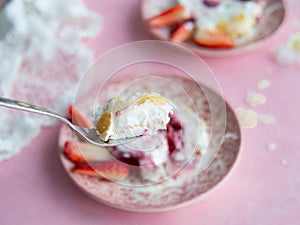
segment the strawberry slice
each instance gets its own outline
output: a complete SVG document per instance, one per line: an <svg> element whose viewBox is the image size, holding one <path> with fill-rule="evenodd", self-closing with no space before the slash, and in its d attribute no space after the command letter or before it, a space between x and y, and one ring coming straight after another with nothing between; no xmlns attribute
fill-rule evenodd
<svg viewBox="0 0 300 225"><path fill-rule="evenodd" d="M80 142L76 143L70 141L66 141L64 145L64 147L63 154L71 161L75 163L78 163L88 161L105 161L110 160L113 158L112 157L108 151L104 148L87 143Z"/></svg>
<svg viewBox="0 0 300 225"><path fill-rule="evenodd" d="M234 41L230 38L222 34L210 31L209 30L197 29L196 33L194 35L194 40L197 44L208 47L216 47L216 48L220 47L227 48L231 48L235 47L235 45Z"/></svg>
<svg viewBox="0 0 300 225"><path fill-rule="evenodd" d="M81 112L75 107L73 106L75 105L70 105L68 109L68 113L71 115L72 121L73 124L79 126L87 128L92 128L93 126Z"/></svg>
<svg viewBox="0 0 300 225"><path fill-rule="evenodd" d="M129 173L129 167L125 164L115 161L104 161L102 162L92 162L88 163L84 162L76 165L73 169L72 171L75 173L86 175L90 176L103 178L108 180L119 181L124 180L127 176Z"/></svg>
<svg viewBox="0 0 300 225"><path fill-rule="evenodd" d="M176 5L172 7L153 17L149 19L148 20L148 25L153 28L155 27L159 27L171 25L182 22L183 21L191 18L191 15L184 5Z"/></svg>
<svg viewBox="0 0 300 225"><path fill-rule="evenodd" d="M192 37L194 31L195 25L193 21L186 21L174 29L171 35L171 41L175 42L180 43L189 39Z"/></svg>

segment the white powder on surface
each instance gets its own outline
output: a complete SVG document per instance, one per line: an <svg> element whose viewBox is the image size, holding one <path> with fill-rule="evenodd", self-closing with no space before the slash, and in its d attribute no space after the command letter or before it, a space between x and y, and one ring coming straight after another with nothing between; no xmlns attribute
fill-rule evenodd
<svg viewBox="0 0 300 225"><path fill-rule="evenodd" d="M83 38L92 38L98 34L101 23L100 17L86 8L82 0L67 0L63 1L57 0L10 0L0 12L0 96L26 101L49 108L58 113L64 114L66 107L72 100L80 76L89 65L93 58L93 52L83 45ZM46 117L0 108L0 161L9 158L17 153L35 137L39 134L41 127L53 124L55 121Z"/></svg>
<svg viewBox="0 0 300 225"><path fill-rule="evenodd" d="M258 116L258 121L263 124L268 125L274 123L275 123L276 120L275 119L273 116L265 114L261 114L259 115Z"/></svg>
<svg viewBox="0 0 300 225"><path fill-rule="evenodd" d="M261 80L257 83L257 88L261 90L264 89L269 88L271 84L271 82L269 80L265 79Z"/></svg>
<svg viewBox="0 0 300 225"><path fill-rule="evenodd" d="M246 99L247 102L250 106L255 107L253 106L264 104L266 101L266 97L263 95L259 93L251 92L249 92Z"/></svg>
<svg viewBox="0 0 300 225"><path fill-rule="evenodd" d="M275 150L277 146L276 143L271 142L269 143L268 144L268 150L270 151L274 151Z"/></svg>
<svg viewBox="0 0 300 225"><path fill-rule="evenodd" d="M252 128L256 127L257 123L257 118L258 116L256 112L250 109L237 108L235 111L237 116L238 117L240 122L243 127L248 128Z"/></svg>

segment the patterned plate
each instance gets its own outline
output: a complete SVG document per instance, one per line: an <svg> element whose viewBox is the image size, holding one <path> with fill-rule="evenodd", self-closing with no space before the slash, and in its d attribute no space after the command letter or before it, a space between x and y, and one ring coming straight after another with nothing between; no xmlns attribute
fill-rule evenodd
<svg viewBox="0 0 300 225"><path fill-rule="evenodd" d="M74 141L74 136L71 130L65 126L61 128L59 144L60 148L60 157L64 167L71 178L84 192L100 202L110 206L126 210L147 212L152 211L160 211L167 210L179 207L198 199L202 199L205 195L221 183L231 170L236 163L240 151L241 141L241 133L238 121L231 107L226 103L226 116L223 117L224 113L221 109L221 102L224 102L223 98L210 89L202 85L197 84L194 80L180 77L161 74L162 75L146 76L139 80L135 83L136 80L127 76L123 79L109 82L109 85L105 85L101 91L101 98L107 99L120 93L120 91L126 91L126 87L130 87L129 90L134 91L157 92L174 102L176 107L196 107L200 118L204 120L207 125L210 136L210 142L207 152L215 152L214 148L218 148L217 154L208 167L202 170L200 165L202 156L197 155L194 160L182 167L177 171L176 175L157 183L144 183L139 181L132 173L125 183L116 183L102 180L98 178L72 173L70 169L74 166L62 153L64 143L68 140ZM77 103L78 107L85 110L94 104L87 95ZM212 121L212 108L218 113L223 115L216 115L216 120ZM221 141L220 148L216 144L219 140ZM223 129L223 124L226 124L226 129ZM185 96L192 101L188 102ZM220 121L224 117L226 121Z"/></svg>

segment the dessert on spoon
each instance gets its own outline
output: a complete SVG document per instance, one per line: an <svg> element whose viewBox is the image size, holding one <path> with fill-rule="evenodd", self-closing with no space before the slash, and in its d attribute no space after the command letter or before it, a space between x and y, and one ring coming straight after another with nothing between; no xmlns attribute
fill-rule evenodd
<svg viewBox="0 0 300 225"><path fill-rule="evenodd" d="M166 129L166 124L170 121L169 114L173 111L167 100L154 94L144 95L137 97L134 102L133 99L127 99L127 102L114 100L112 100L106 108L111 111L105 111L97 123L97 127L87 127L88 122L83 123L86 127L77 126L64 117L45 108L28 103L1 97L0 98L0 106L39 114L57 119L61 121L67 125L82 138L89 143L99 146L113 146L127 143L141 138L141 136L155 134L158 129ZM86 120L82 116L81 120ZM115 115L111 116L113 111Z"/></svg>

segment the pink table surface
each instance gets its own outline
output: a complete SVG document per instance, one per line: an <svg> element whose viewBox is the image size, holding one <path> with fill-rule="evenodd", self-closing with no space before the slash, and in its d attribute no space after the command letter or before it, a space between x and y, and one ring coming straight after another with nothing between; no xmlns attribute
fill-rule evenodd
<svg viewBox="0 0 300 225"><path fill-rule="evenodd" d="M297 31L297 27L294 21L300 7L300 2L296 0L288 0L289 15L283 29L265 46L259 50L246 55L227 58L204 59L215 73L226 98L234 108L239 107L246 107L245 96L250 91L255 91L257 82L263 78L268 79L272 82L272 87L261 92L267 97L267 103L254 109L258 112L273 115L276 119L276 124L270 125L259 125L254 129L243 129L243 136L244 140L239 165L222 187L204 200L174 211L159 213L135 213L118 210L102 205L91 199L80 191L72 182L64 171L57 154L57 145L59 125L46 129L28 146L17 156L0 164L0 224L6 225L19 224L113 224L130 224L134 225L143 224L195 224L234 225L238 224L277 225L287 224L292 225L300 224L300 140L299 136L300 130L300 103L299 99L300 67L286 66L281 66L274 61L274 49L285 41L291 33ZM138 40L153 39L140 20L138 0L103 1L87 1L89 7L103 15L104 19L104 27L99 37L89 43L90 47L94 48L98 57L110 49L119 45ZM277 143L277 149L271 153L266 147L269 142ZM286 160L287 164L282 166L281 160Z"/></svg>

